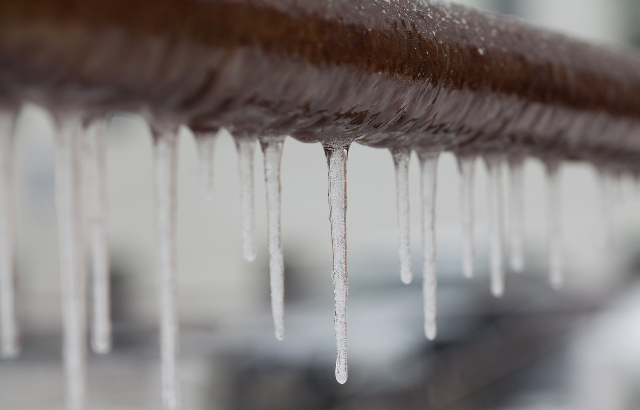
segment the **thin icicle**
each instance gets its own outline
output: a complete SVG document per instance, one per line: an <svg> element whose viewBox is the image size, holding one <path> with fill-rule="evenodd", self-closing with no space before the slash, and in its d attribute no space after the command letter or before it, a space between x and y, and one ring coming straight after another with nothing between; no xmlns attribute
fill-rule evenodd
<svg viewBox="0 0 640 410"><path fill-rule="evenodd" d="M346 383L348 375L347 358L347 302L348 286L347 263L346 220L347 195L346 186L346 168L348 153L348 145L339 145L335 146L323 145L327 159L329 171L329 197L331 230L333 253L333 265L332 276L334 287L334 303L335 311L334 322L337 350L337 355L335 372L336 380L341 384Z"/></svg>
<svg viewBox="0 0 640 410"><path fill-rule="evenodd" d="M56 159L56 197L59 243L59 257L62 291L63 333L63 354L66 382L66 395L67 405L70 410L78 410L84 408L86 383L86 318L86 296L82 220L82 184L81 171L83 126L81 118L77 116L64 116L58 120L58 131L55 137Z"/></svg>
<svg viewBox="0 0 640 410"><path fill-rule="evenodd" d="M500 158L494 157L485 157L488 174L488 186L489 208L490 216L489 221L490 243L491 286L492 294L496 297L500 297L504 296L505 284L504 246L503 210L502 191L502 162Z"/></svg>
<svg viewBox="0 0 640 410"><path fill-rule="evenodd" d="M0 321L1 339L0 354L4 359L16 358L20 351L20 332L18 324L16 308L16 272L17 236L16 222L17 218L16 164L15 138L14 133L15 113L1 110L0 115L0 240Z"/></svg>
<svg viewBox="0 0 640 410"><path fill-rule="evenodd" d="M284 340L284 266L281 235L281 189L280 170L284 137L269 137L261 139L261 144L264 156L264 164L267 200L269 251L269 261L270 281L272 312L274 322L276 339Z"/></svg>
<svg viewBox="0 0 640 410"><path fill-rule="evenodd" d="M426 337L430 340L435 340L437 333L436 313L437 295L436 247L435 216L435 209L437 182L437 166L439 153L429 152L419 153L421 165L421 189L423 226L422 231L423 261L424 328Z"/></svg>
<svg viewBox="0 0 640 410"><path fill-rule="evenodd" d="M92 261L93 321L91 344L93 351L100 354L105 354L111 351L112 341L112 335L110 293L110 268L107 223L108 215L107 176L107 141L106 137L107 125L106 120L97 120L91 124L86 133L86 167L88 198L90 203L89 214L89 227Z"/></svg>
<svg viewBox="0 0 640 410"><path fill-rule="evenodd" d="M202 194L207 201L213 201L214 177L214 154L218 133L212 133L210 134L202 134L196 135L195 139L200 163L199 165L201 177L202 189Z"/></svg>
<svg viewBox="0 0 640 410"><path fill-rule="evenodd" d="M518 157L516 158L510 158L509 163L510 174L509 201L510 227L509 249L510 253L510 263L511 269L516 272L522 272L524 269L524 240L523 236L524 216L524 190L523 188L524 158Z"/></svg>
<svg viewBox="0 0 640 410"><path fill-rule="evenodd" d="M154 148L155 160L156 194L159 284L160 318L160 336L162 371L162 393L163 409L168 410L176 410L180 408L180 394L178 369L179 333L177 306L177 171L178 164L177 145L177 132L169 131L156 135Z"/></svg>
<svg viewBox="0 0 640 410"><path fill-rule="evenodd" d="M474 209L475 205L474 196L475 174L475 157L462 157L458 156L458 162L460 177L460 201L462 232L463 258L462 264L464 276L471 279L474 275L475 265L475 246L474 223L475 217Z"/></svg>
<svg viewBox="0 0 640 410"><path fill-rule="evenodd" d="M399 252L401 279L404 284L411 284L413 274L410 237L410 220L409 197L409 166L411 154L411 149L392 149L391 151L394 161L396 177L397 197L397 208L398 230Z"/></svg>
<svg viewBox="0 0 640 410"><path fill-rule="evenodd" d="M600 184L602 215L602 233L601 246L604 248L609 246L613 240L614 232L614 216L616 205L616 199L614 181L610 174L605 171L600 171L598 175L599 186Z"/></svg>
<svg viewBox="0 0 640 410"><path fill-rule="evenodd" d="M236 139L236 144L238 152L238 161L240 180L242 219L243 255L246 260L250 262L254 261L256 257L255 226L254 173L254 152L257 139L251 138Z"/></svg>
<svg viewBox="0 0 640 410"><path fill-rule="evenodd" d="M563 247L561 197L561 183L558 163L547 163L547 206L548 228L549 264L549 268L550 282L553 288L558 289L562 288L564 281L563 264Z"/></svg>

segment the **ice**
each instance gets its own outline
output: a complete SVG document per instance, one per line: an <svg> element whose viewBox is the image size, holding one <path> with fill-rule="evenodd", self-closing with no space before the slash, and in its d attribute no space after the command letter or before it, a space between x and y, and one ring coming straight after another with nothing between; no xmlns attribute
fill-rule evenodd
<svg viewBox="0 0 640 410"><path fill-rule="evenodd" d="M56 167L55 178L56 200L59 243L59 257L61 281L61 292L63 319L63 355L66 384L66 395L67 405L70 410L78 410L84 408L86 383L86 335L86 297L84 253L83 248L84 243L82 221L82 147L84 130L82 120L79 116L66 114L57 120L58 129L55 136Z"/></svg>
<svg viewBox="0 0 640 410"><path fill-rule="evenodd" d="M20 352L20 332L17 319L16 308L16 277L17 229L16 225L17 215L16 166L15 138L14 133L15 113L7 111L0 111L0 246L0 323L1 337L0 354L4 359L16 358Z"/></svg>
<svg viewBox="0 0 640 410"><path fill-rule="evenodd" d="M336 380L341 384L346 383L348 375L347 358L347 301L348 287L347 264L346 219L347 196L346 187L346 168L348 153L348 145L334 145L325 144L324 148L328 163L330 220L333 252L333 267L332 276L334 287L334 298L335 312L334 321L337 349L337 355L335 372Z"/></svg>
<svg viewBox="0 0 640 410"><path fill-rule="evenodd" d="M474 275L475 263L475 246L474 223L475 218L474 208L475 204L474 197L475 173L475 157L470 157L458 156L458 162L460 177L460 203L462 232L463 259L462 264L464 276L471 279Z"/></svg>
<svg viewBox="0 0 640 410"><path fill-rule="evenodd" d="M561 184L559 168L559 163L547 163L547 206L548 228L549 270L550 282L553 288L558 289L562 288L564 282L563 263L563 247L561 197Z"/></svg>
<svg viewBox="0 0 640 410"><path fill-rule="evenodd" d="M602 219L602 233L601 244L603 248L609 246L613 240L614 232L614 221L616 204L615 181L613 177L607 171L601 171L598 176L601 194Z"/></svg>
<svg viewBox="0 0 640 410"><path fill-rule="evenodd" d="M411 149L392 149L391 152L394 160L396 176L397 196L397 206L399 253L401 279L403 283L410 284L412 280L412 262L410 236L410 220L409 197L409 166L411 154Z"/></svg>
<svg viewBox="0 0 640 410"><path fill-rule="evenodd" d="M236 145L238 153L238 163L240 179L242 219L243 255L246 260L250 262L254 261L256 257L255 226L254 173L254 152L257 139L251 138L236 139Z"/></svg>
<svg viewBox="0 0 640 410"><path fill-rule="evenodd" d="M509 199L509 211L510 219L509 224L510 230L509 245L511 269L516 272L522 272L524 269L524 240L523 236L524 216L524 185L523 187L524 158L519 157L515 158L510 158L509 163L510 176Z"/></svg>
<svg viewBox="0 0 640 410"><path fill-rule="evenodd" d="M424 328L426 337L430 340L435 340L437 333L436 315L437 289L436 254L435 211L435 205L437 182L437 166L439 153L431 152L421 152L419 154L421 165L421 187L423 227L422 232L423 260L423 287L424 309Z"/></svg>
<svg viewBox="0 0 640 410"><path fill-rule="evenodd" d="M160 337L162 380L162 401L164 410L176 410L180 408L180 402L178 368L178 336L179 330L177 308L177 164L177 132L173 130L156 133L154 146L156 191L157 229L160 315Z"/></svg>
<svg viewBox="0 0 640 410"><path fill-rule="evenodd" d="M107 172L107 140L106 136L107 122L101 119L91 123L87 130L86 137L86 180L87 198L89 202L89 215L88 219L92 262L92 269L93 321L91 344L93 351L100 354L107 354L111 349L112 330L110 312L110 268L107 225L108 217Z"/></svg>
<svg viewBox="0 0 640 410"><path fill-rule="evenodd" d="M502 186L502 157L485 157L488 174L489 221L490 249L491 292L496 297L501 297L504 295L505 285L504 244L503 211Z"/></svg>
<svg viewBox="0 0 640 410"><path fill-rule="evenodd" d="M269 266L272 310L276 339L284 340L284 267L281 234L281 189L280 170L284 137L269 137L260 139L264 157L264 164L267 200L268 228Z"/></svg>
<svg viewBox="0 0 640 410"><path fill-rule="evenodd" d="M214 177L214 156L216 143L218 135L217 133L211 133L209 134L199 134L195 136L196 143L199 159L199 166L200 170L203 196L207 201L213 201Z"/></svg>

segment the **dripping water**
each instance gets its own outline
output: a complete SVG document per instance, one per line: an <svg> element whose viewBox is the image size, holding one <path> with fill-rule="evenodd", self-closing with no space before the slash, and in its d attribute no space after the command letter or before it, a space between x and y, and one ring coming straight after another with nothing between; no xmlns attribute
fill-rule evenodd
<svg viewBox="0 0 640 410"><path fill-rule="evenodd" d="M475 157L464 157L458 156L458 164L460 176L460 206L461 212L462 234L463 258L462 264L464 276L471 279L474 276L475 262L475 247L474 224L475 217L474 212L475 159Z"/></svg>
<svg viewBox="0 0 640 410"><path fill-rule="evenodd" d="M489 218L490 252L491 290L494 297L500 297L504 296L505 282L504 251L503 205L502 194L502 159L498 157L485 157L485 162L487 167L488 175Z"/></svg>
<svg viewBox="0 0 640 410"><path fill-rule="evenodd" d="M437 166L439 153L433 152L421 152L419 155L421 166L421 182L422 216L423 276L424 329L426 337L430 340L435 340L437 333L436 315L437 291L436 250L435 215L435 204L437 184Z"/></svg>
<svg viewBox="0 0 640 410"><path fill-rule="evenodd" d="M334 301L335 309L334 322L337 350L337 355L335 372L336 380L341 384L346 383L348 375L347 360L347 300L348 286L347 263L346 222L347 193L346 188L346 168L349 145L337 145L323 144L328 163L330 220L333 252L333 265L332 276L334 287Z"/></svg>
<svg viewBox="0 0 640 410"><path fill-rule="evenodd" d="M263 152L267 200L269 263L271 300L276 339L284 340L284 266L281 235L281 187L280 170L284 137L266 137L260 139Z"/></svg>
<svg viewBox="0 0 640 410"><path fill-rule="evenodd" d="M411 154L411 149L393 149L391 151L394 161L396 177L397 195L397 207L398 231L399 252L401 279L403 283L410 284L412 280L412 262L410 238L410 221L409 198L409 166Z"/></svg>
<svg viewBox="0 0 640 410"><path fill-rule="evenodd" d="M548 228L549 264L549 274L550 282L553 288L558 289L562 288L564 281L563 264L563 245L562 224L561 219L562 215L561 208L561 185L559 164L556 162L551 163L547 163L547 206Z"/></svg>
<svg viewBox="0 0 640 410"><path fill-rule="evenodd" d="M523 236L524 218L524 188L523 184L524 164L524 158L519 157L509 158L508 164L509 166L510 183L509 190L509 212L510 218L509 225L510 229L509 244L509 257L511 269L516 272L522 272L524 269L524 240Z"/></svg>
<svg viewBox="0 0 640 410"><path fill-rule="evenodd" d="M250 262L254 261L256 257L255 226L254 175L254 152L257 139L251 138L236 139L236 145L238 153L238 163L240 180L242 219L243 255L246 260Z"/></svg>
<svg viewBox="0 0 640 410"><path fill-rule="evenodd" d="M210 134L197 134L195 137L199 160L199 167L201 178L201 188L203 197L208 201L213 201L214 177L214 156L216 143L218 135L217 133L212 133Z"/></svg>

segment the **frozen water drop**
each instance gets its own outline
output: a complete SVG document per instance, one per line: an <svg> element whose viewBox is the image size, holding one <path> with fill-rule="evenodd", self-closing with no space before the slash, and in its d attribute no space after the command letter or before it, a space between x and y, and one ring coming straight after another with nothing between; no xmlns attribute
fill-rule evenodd
<svg viewBox="0 0 640 410"><path fill-rule="evenodd" d="M260 139L264 156L264 164L267 200L268 226L269 267L272 311L275 329L275 335L278 340L284 340L284 266L281 233L281 187L280 170L284 137L266 137Z"/></svg>
<svg viewBox="0 0 640 410"><path fill-rule="evenodd" d="M548 230L549 262L549 268L550 282L553 288L559 289L564 285L563 260L563 247L561 198L561 183L558 163L547 163L547 196Z"/></svg>
<svg viewBox="0 0 640 410"><path fill-rule="evenodd" d="M346 168L348 153L348 145L333 145L325 144L324 147L328 162L330 219L333 253L333 265L332 276L334 287L334 304L335 308L334 323L337 348L337 355L335 372L336 380L341 384L346 383L348 374L347 359L347 302L348 286L347 263L346 220L347 195L346 186Z"/></svg>
<svg viewBox="0 0 640 410"><path fill-rule="evenodd" d="M437 333L436 315L437 293L436 250L435 215L435 206L437 183L437 166L439 153L433 152L421 152L419 154L421 165L421 182L422 216L423 276L424 320L424 328L426 337L430 340L435 340Z"/></svg>
<svg viewBox="0 0 640 410"><path fill-rule="evenodd" d="M489 221L490 249L491 292L496 297L500 297L504 296L505 284L504 251L503 205L502 194L502 159L498 157L485 157L488 174Z"/></svg>
<svg viewBox="0 0 640 410"><path fill-rule="evenodd" d="M458 157L458 163L460 175L460 201L462 232L463 260L463 273L466 278L471 278L474 276L475 262L475 246L474 223L475 218L474 211L475 202L474 197L475 173L475 157Z"/></svg>
<svg viewBox="0 0 640 410"><path fill-rule="evenodd" d="M514 272L522 272L524 269L524 240L523 236L524 216L524 188L523 184L524 162L523 158L518 157L509 159L510 179L509 195L510 233L509 243L510 259L510 265Z"/></svg>
<svg viewBox="0 0 640 410"><path fill-rule="evenodd" d="M242 217L243 256L247 261L251 262L255 260L256 256L255 228L254 171L254 153L256 142L256 138L241 138L236 140L236 144L238 152L238 162L240 178L241 203Z"/></svg>
<svg viewBox="0 0 640 410"><path fill-rule="evenodd" d="M203 134L197 134L195 138L199 159L199 166L201 178L202 190L203 197L208 201L213 201L214 179L214 156L216 143L218 135L215 131L211 133Z"/></svg>
<svg viewBox="0 0 640 410"><path fill-rule="evenodd" d="M396 177L397 195L397 207L399 252L401 279L403 283L410 284L412 280L412 262L410 236L410 220L409 197L409 166L411 154L411 149L395 149L391 151L394 160Z"/></svg>

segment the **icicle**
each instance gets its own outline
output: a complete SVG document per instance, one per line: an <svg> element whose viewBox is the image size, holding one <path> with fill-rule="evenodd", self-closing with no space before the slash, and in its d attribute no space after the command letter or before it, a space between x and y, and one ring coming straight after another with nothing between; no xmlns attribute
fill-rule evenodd
<svg viewBox="0 0 640 410"><path fill-rule="evenodd" d="M475 157L458 157L458 163L460 175L460 202L462 229L463 261L463 273L466 278L471 278L474 276L475 260L474 211L475 159Z"/></svg>
<svg viewBox="0 0 640 410"><path fill-rule="evenodd" d="M510 265L514 272L522 272L524 269L524 244L523 233L524 203L523 174L524 158L518 157L509 159L510 178L509 197L510 231L510 244L509 248L510 254Z"/></svg>
<svg viewBox="0 0 640 410"><path fill-rule="evenodd" d="M395 164L397 195L397 208L399 252L401 279L403 283L410 284L412 280L412 262L410 236L410 221L409 198L409 166L411 154L411 149L392 149L391 151Z"/></svg>
<svg viewBox="0 0 640 410"><path fill-rule="evenodd" d="M200 163L199 165L200 169L202 188L202 194L207 201L213 201L214 173L214 162L213 160L218 133L212 133L210 134L197 134L195 139Z"/></svg>
<svg viewBox="0 0 640 410"><path fill-rule="evenodd" d="M489 221L490 241L491 286L492 294L496 297L503 297L505 286L504 248L503 210L502 191L502 160L496 157L485 157L488 173L488 187L489 207L490 217Z"/></svg>
<svg viewBox="0 0 640 410"><path fill-rule="evenodd" d="M88 198L90 202L89 227L92 258L93 310L91 345L95 353L106 354L111 350L111 336L112 330L110 312L111 308L110 299L110 268L107 223L108 202L107 189L107 160L106 156L107 144L106 134L107 124L105 120L99 120L92 123L86 133L86 161Z"/></svg>
<svg viewBox="0 0 640 410"><path fill-rule="evenodd" d="M156 188L157 228L158 240L159 298L161 311L160 318L160 336L162 371L162 393L163 409L168 410L180 409L179 378L178 374L179 330L177 308L177 238L176 232L177 224L177 164L178 160L177 149L177 132L173 131L156 134L154 147L155 161Z"/></svg>
<svg viewBox="0 0 640 410"><path fill-rule="evenodd" d="M347 263L346 220L347 195L346 186L346 168L348 153L348 145L342 145L332 146L325 143L324 148L328 163L329 173L329 197L331 230L333 253L333 267L332 276L334 287L334 298L335 312L334 321L337 349L337 355L335 372L336 380L341 384L346 383L348 374L347 361L347 300L348 286Z"/></svg>
<svg viewBox="0 0 640 410"><path fill-rule="evenodd" d="M419 153L421 165L421 186L422 208L423 225L422 234L423 258L423 287L424 309L424 328L426 337L430 340L435 340L437 333L436 315L437 289L436 251L435 214L436 191L437 185L437 165L439 153L429 152Z"/></svg>
<svg viewBox="0 0 640 410"><path fill-rule="evenodd" d="M561 183L558 163L547 163L547 203L548 231L550 282L553 288L558 289L562 287L564 282L563 265L563 241L561 221L562 216L561 205Z"/></svg>
<svg viewBox="0 0 640 410"><path fill-rule="evenodd" d="M3 359L14 358L18 356L20 351L20 333L18 325L16 309L16 269L17 235L16 223L17 217L16 167L15 158L16 158L14 132L15 116L14 112L0 111L0 118L0 244L0 320L1 340L0 353Z"/></svg>
<svg viewBox="0 0 640 410"><path fill-rule="evenodd" d="M66 116L60 118L58 122L59 129L55 137L56 159L56 197L59 245L59 257L62 291L63 333L63 353L66 383L67 407L72 410L83 409L85 401L86 377L86 301L85 270L83 246L81 176L82 147L83 127L81 118L77 116Z"/></svg>
<svg viewBox="0 0 640 410"><path fill-rule="evenodd" d="M615 203L616 201L614 183L612 178L609 173L605 171L601 171L598 176L601 194L602 218L602 239L601 246L604 248L610 245L613 239Z"/></svg>
<svg viewBox="0 0 640 410"><path fill-rule="evenodd" d="M235 139L238 152L238 163L240 176L242 217L243 254L245 259L250 262L254 261L256 257L255 228L254 189L254 152L256 141L254 138Z"/></svg>
<svg viewBox="0 0 640 410"><path fill-rule="evenodd" d="M284 340L284 266L281 237L281 191L280 170L284 137L270 137L260 139L264 157L264 162L267 202L269 249L269 262L271 297L272 311L274 322L276 339Z"/></svg>

